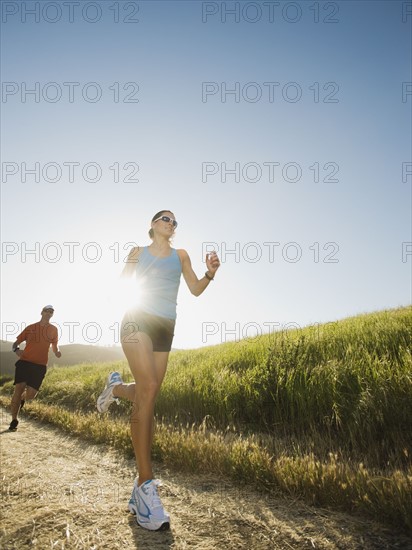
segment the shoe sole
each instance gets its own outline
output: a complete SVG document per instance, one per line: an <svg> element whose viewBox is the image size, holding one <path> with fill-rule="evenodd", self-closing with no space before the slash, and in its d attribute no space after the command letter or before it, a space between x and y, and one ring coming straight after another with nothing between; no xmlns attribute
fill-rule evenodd
<svg viewBox="0 0 412 550"><path fill-rule="evenodd" d="M116 402L116 398L112 398L112 399L107 405L106 402L107 398L108 388L106 387L97 399L96 406L99 413L103 413L107 412L110 407L112 403Z"/></svg>
<svg viewBox="0 0 412 550"><path fill-rule="evenodd" d="M102 401L101 396L100 395L97 401L97 405L96 406L99 413L103 413L107 412L109 407L110 407L110 403L109 406L106 408L102 408L101 400Z"/></svg>
<svg viewBox="0 0 412 550"><path fill-rule="evenodd" d="M106 386L102 392L99 396L96 403L96 407L99 413L103 414L108 411L108 410L110 406L113 402L118 402L116 398L113 398L113 401L110 402L107 406L107 407L102 408L102 402L103 400L103 405L106 398L106 396L104 396L105 392L110 388L107 384ZM111 391L113 391L113 387L116 385L120 385L124 382L122 380L115 384L114 384ZM110 383L108 380L108 385Z"/></svg>
<svg viewBox="0 0 412 550"><path fill-rule="evenodd" d="M166 521L162 523L159 527L154 528L151 524L144 522L139 521L139 519L137 516L136 520L138 525L143 528L147 530L154 531L165 531L170 529L170 522Z"/></svg>

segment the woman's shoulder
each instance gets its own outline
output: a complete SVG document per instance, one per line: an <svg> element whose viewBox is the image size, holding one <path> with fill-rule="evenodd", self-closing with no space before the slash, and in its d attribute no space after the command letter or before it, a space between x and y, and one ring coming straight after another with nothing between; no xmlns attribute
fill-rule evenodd
<svg viewBox="0 0 412 550"><path fill-rule="evenodd" d="M136 259L143 251L144 247L145 248L147 247L135 246L133 247L132 247L128 255L128 261L132 261Z"/></svg>
<svg viewBox="0 0 412 550"><path fill-rule="evenodd" d="M176 249L175 248L176 252L181 260L182 262L185 259L189 258L189 256L186 250L184 249Z"/></svg>

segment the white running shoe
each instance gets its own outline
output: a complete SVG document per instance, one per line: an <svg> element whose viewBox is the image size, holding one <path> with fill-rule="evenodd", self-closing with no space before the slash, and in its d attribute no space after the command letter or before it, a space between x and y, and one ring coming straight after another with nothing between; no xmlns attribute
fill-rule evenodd
<svg viewBox="0 0 412 550"><path fill-rule="evenodd" d="M113 390L114 386L119 385L123 383L120 373L116 372L109 373L108 381L103 391L100 395L97 400L97 408L98 412L102 413L106 412L110 406L114 401L119 402L118 399L113 396Z"/></svg>
<svg viewBox="0 0 412 550"><path fill-rule="evenodd" d="M161 484L159 480L148 480L138 487L137 480L135 480L131 497L128 505L130 512L136 515L136 520L139 525L144 528L153 531L166 530L170 528L170 516L164 509L157 491L157 487Z"/></svg>

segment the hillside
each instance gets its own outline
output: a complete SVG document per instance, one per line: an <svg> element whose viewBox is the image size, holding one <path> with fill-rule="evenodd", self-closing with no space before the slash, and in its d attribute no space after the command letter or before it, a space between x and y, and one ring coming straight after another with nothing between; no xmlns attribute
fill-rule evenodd
<svg viewBox="0 0 412 550"><path fill-rule="evenodd" d="M412 446L411 419L412 415L411 342L412 308L406 307L347 318L339 322L263 336L252 341L231 342L196 350L181 350L171 355L165 379L156 403L156 430L153 449L154 456L167 467L200 474L223 475L237 482L253 483L255 488L271 494L283 493L318 505L369 516L402 530L412 530ZM28 407L25 413L95 442L108 443L129 457L132 452L130 437L130 403L122 400L105 415L97 415L96 401L114 365L106 362L50 368L37 400ZM133 380L125 360L116 365L126 383ZM7 405L12 387L9 382L2 387L0 402Z"/></svg>

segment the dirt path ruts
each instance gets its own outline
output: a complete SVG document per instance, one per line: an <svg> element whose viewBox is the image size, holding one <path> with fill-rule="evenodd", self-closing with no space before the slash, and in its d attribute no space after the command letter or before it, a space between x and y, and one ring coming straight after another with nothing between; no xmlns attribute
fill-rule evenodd
<svg viewBox="0 0 412 550"><path fill-rule="evenodd" d="M309 507L299 502L286 499L269 497L251 489L238 488L231 482L201 475L196 476L168 471L164 466L156 465L157 476L164 480L160 492L164 504L171 516L171 531L158 533L148 532L137 526L134 517L126 510L135 473L133 460L127 460L118 453L102 445L94 445L63 433L54 428L26 418L21 418L18 431L13 433L6 431L10 420L9 414L2 409L0 430L2 494L2 512L0 538L0 547L5 550L29 548L48 549L80 549L97 550L134 549L157 550L175 549L208 550L226 549L230 550L323 549L363 550L412 548L412 540L385 529L370 521L322 509Z"/></svg>

